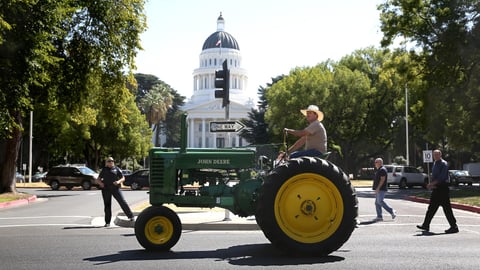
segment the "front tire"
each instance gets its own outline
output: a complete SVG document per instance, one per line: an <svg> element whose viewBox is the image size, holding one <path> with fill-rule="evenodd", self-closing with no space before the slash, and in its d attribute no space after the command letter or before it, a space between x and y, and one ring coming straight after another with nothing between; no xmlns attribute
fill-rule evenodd
<svg viewBox="0 0 480 270"><path fill-rule="evenodd" d="M273 245L286 252L301 255L307 255L324 256L338 249L348 240L356 225L356 220L358 213L358 202L353 188L346 174L332 163L319 158L303 157L294 159L276 168L267 176L261 189L257 205L256 218L258 225Z"/></svg>
<svg viewBox="0 0 480 270"><path fill-rule="evenodd" d="M50 183L51 189L54 190L59 190L60 186L59 182L56 180L52 180Z"/></svg>
<svg viewBox="0 0 480 270"><path fill-rule="evenodd" d="M180 237L182 229L181 222L177 214L169 208L164 206L150 206L141 212L137 218L135 224L135 233L137 240L146 250L153 251L168 251L177 243Z"/></svg>
<svg viewBox="0 0 480 270"><path fill-rule="evenodd" d="M406 189L407 187L407 180L404 178L403 177L400 181L399 186L400 189Z"/></svg>
<svg viewBox="0 0 480 270"><path fill-rule="evenodd" d="M90 190L92 186L91 181L89 180L84 181L82 182L82 186L83 190Z"/></svg>
<svg viewBox="0 0 480 270"><path fill-rule="evenodd" d="M138 190L142 189L142 187L138 182L134 181L135 182L132 182L130 186L132 190Z"/></svg>

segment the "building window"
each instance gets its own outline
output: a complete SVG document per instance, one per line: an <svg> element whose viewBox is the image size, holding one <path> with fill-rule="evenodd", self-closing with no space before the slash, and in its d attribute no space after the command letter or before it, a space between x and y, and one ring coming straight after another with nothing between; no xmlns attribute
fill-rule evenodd
<svg viewBox="0 0 480 270"><path fill-rule="evenodd" d="M202 132L203 128L203 127L202 123L199 123L198 128L199 126L198 131L201 132Z"/></svg>

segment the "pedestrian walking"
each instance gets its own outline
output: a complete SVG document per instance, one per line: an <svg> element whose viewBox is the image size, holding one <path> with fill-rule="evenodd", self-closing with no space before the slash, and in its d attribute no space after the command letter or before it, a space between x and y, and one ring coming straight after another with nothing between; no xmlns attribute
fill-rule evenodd
<svg viewBox="0 0 480 270"><path fill-rule="evenodd" d="M388 189L387 179L388 175L387 169L383 165L383 159L377 158L375 161L376 172L374 176L372 189L375 191L375 197L376 219L375 217L374 222L383 221L382 208L384 209L391 215L392 219L396 219L396 211L387 204L384 200L385 195Z"/></svg>
<svg viewBox="0 0 480 270"><path fill-rule="evenodd" d="M447 162L442 157L442 152L438 149L433 151L434 163L432 169L431 182L427 186L428 189L432 189L429 205L422 225L417 225L417 228L426 231L430 231L430 224L439 207L442 206L445 215L449 223L450 227L449 229L445 230L445 233L457 233L459 230L452 209L450 200L448 166Z"/></svg>
<svg viewBox="0 0 480 270"><path fill-rule="evenodd" d="M123 196L120 188L125 179L120 168L116 167L114 163L115 162L112 157L108 157L106 161L106 165L101 171L96 181L102 191L102 196L104 204L105 220L105 227L109 227L111 222L112 214L111 208L112 204L112 196L116 199L123 211L130 221L134 221L134 216L131 210Z"/></svg>

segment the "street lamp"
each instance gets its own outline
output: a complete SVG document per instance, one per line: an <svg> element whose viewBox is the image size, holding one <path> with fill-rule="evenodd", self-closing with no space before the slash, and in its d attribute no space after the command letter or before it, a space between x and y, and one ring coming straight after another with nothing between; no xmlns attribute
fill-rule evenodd
<svg viewBox="0 0 480 270"><path fill-rule="evenodd" d="M406 165L409 165L409 138L408 119L408 92L407 83L405 83L405 128L406 132L405 137L406 135Z"/></svg>
<svg viewBox="0 0 480 270"><path fill-rule="evenodd" d="M408 120L408 91L407 82L405 82L405 124L406 148L406 165L409 165L409 139ZM407 52L407 41L406 36L403 36L404 40L404 48L406 54Z"/></svg>

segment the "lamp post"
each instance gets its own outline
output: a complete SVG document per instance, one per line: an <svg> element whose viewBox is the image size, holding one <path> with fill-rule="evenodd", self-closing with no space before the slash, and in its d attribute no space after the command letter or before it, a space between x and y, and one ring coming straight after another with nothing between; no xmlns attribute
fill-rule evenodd
<svg viewBox="0 0 480 270"><path fill-rule="evenodd" d="M405 124L406 148L406 165L409 165L409 138L408 119L408 91L407 82L405 82ZM407 41L406 36L403 36L404 40L404 46L405 54L407 51Z"/></svg>
<svg viewBox="0 0 480 270"><path fill-rule="evenodd" d="M30 125L29 144L29 164L28 169L29 183L33 182L32 181L32 150L33 132L33 111L30 111Z"/></svg>
<svg viewBox="0 0 480 270"><path fill-rule="evenodd" d="M406 165L409 165L409 138L408 119L408 90L407 83L405 83L405 127L406 135L405 133L406 139Z"/></svg>

